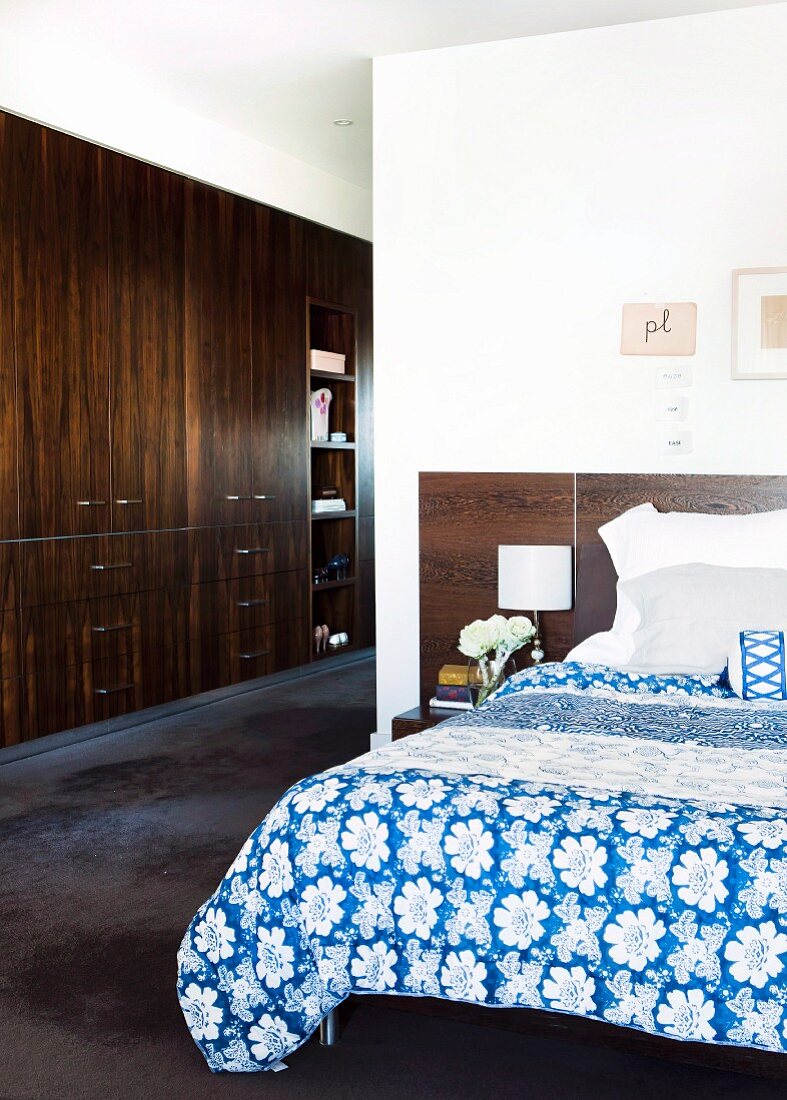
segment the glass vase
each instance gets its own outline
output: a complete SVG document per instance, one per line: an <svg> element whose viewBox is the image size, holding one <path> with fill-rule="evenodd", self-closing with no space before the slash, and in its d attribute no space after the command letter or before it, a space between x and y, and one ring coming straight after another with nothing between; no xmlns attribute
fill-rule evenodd
<svg viewBox="0 0 787 1100"><path fill-rule="evenodd" d="M510 656L500 664L492 654L479 659L469 659L468 664L468 684L470 695L470 699L474 708L480 707L507 679L517 671L513 657Z"/></svg>

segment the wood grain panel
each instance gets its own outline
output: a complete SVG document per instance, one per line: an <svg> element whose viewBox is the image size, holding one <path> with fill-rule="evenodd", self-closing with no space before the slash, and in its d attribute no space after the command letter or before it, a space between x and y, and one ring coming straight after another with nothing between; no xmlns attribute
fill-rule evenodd
<svg viewBox="0 0 787 1100"><path fill-rule="evenodd" d="M375 576L374 560L362 560L359 564L359 586L358 590L359 606L358 645L362 648L375 646L376 635Z"/></svg>
<svg viewBox="0 0 787 1100"><path fill-rule="evenodd" d="M19 537L18 505L19 499L17 475L16 374L13 319L14 305L14 166L11 119L0 112L0 539L15 539Z"/></svg>
<svg viewBox="0 0 787 1100"><path fill-rule="evenodd" d="M308 576L305 570L229 579L190 585L186 593L189 638L196 639L240 631L266 625L274 622L305 618L308 612Z"/></svg>
<svg viewBox="0 0 787 1100"><path fill-rule="evenodd" d="M254 629L216 636L202 636L190 646L189 659L190 690L193 694L260 677L305 663L308 659L307 639L308 635L308 620L301 619L273 624Z"/></svg>
<svg viewBox="0 0 787 1100"><path fill-rule="evenodd" d="M362 516L359 521L359 561L373 561L375 554L374 516Z"/></svg>
<svg viewBox="0 0 787 1100"><path fill-rule="evenodd" d="M22 678L11 679L7 678L0 680L0 748L17 744L23 739L24 733L23 711L24 687Z"/></svg>
<svg viewBox="0 0 787 1100"><path fill-rule="evenodd" d="M308 397L303 366L306 357L304 322L305 278L305 249L303 224L298 218L258 205L255 212L252 270L252 439L253 451L252 518L256 520L305 520L309 514L308 488L309 434L304 428Z"/></svg>
<svg viewBox="0 0 787 1100"><path fill-rule="evenodd" d="M254 524L195 529L188 532L189 556L189 583L193 584L288 571L303 568L307 555L308 526L306 522Z"/></svg>
<svg viewBox="0 0 787 1100"><path fill-rule="evenodd" d="M59 539L24 542L20 545L21 603L23 607L166 588L187 582L188 533L182 530L144 533L104 535L90 538Z"/></svg>
<svg viewBox="0 0 787 1100"><path fill-rule="evenodd" d="M128 713L142 706L141 684L142 678L140 654L123 654L113 658L85 662L79 665L62 665L55 663L24 678L24 719L25 739L30 739Z"/></svg>
<svg viewBox="0 0 787 1100"><path fill-rule="evenodd" d="M187 605L182 588L174 587L142 592L133 592L107 597L38 605L21 609L21 628L25 671L30 673L47 668L56 663L69 667L136 652L143 652L176 644L178 640L187 638Z"/></svg>
<svg viewBox="0 0 787 1100"><path fill-rule="evenodd" d="M189 524L243 523L252 519L251 262L253 203L192 181L186 181L185 251L186 255L185 326L188 507Z"/></svg>
<svg viewBox="0 0 787 1100"><path fill-rule="evenodd" d="M420 478L420 539L421 693L423 703L432 695L439 667L447 661L462 660L455 647L461 627L475 618L486 618L497 611L497 547L501 544L572 544L574 531L574 477L570 474L421 473ZM573 642L572 612L547 612L542 617L542 634L548 658L561 660Z"/></svg>
<svg viewBox="0 0 787 1100"><path fill-rule="evenodd" d="M697 512L716 514L744 514L787 508L787 477L756 475L577 474L577 595L575 613L575 638L578 642L599 631L608 630L613 622L616 606L616 573L609 555L598 533L598 528L630 508L651 501L659 511Z"/></svg>
<svg viewBox="0 0 787 1100"><path fill-rule="evenodd" d="M717 514L747 514L778 509L787 507L787 477L765 475L663 474L577 474L577 539L579 545L601 541L597 528L637 504L652 502L658 511L699 512Z"/></svg>
<svg viewBox="0 0 787 1100"><path fill-rule="evenodd" d="M183 341L184 271L184 180L176 175L120 155L107 153L109 202L112 492L112 526L115 531L148 530L186 526L187 520L185 429L185 387Z"/></svg>
<svg viewBox="0 0 787 1100"><path fill-rule="evenodd" d="M105 531L110 529L108 274L105 157L101 148L7 115L14 146L14 318L19 407L21 537L48 537Z"/></svg>

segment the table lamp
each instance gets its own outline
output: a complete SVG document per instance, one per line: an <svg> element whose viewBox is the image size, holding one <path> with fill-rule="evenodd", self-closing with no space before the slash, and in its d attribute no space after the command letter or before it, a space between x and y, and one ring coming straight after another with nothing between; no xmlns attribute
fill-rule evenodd
<svg viewBox="0 0 787 1100"><path fill-rule="evenodd" d="M568 610L572 605L572 546L514 545L499 545L498 550L498 604L501 609L532 610L535 633L531 658L536 665L544 659L544 653L540 636L539 611Z"/></svg>

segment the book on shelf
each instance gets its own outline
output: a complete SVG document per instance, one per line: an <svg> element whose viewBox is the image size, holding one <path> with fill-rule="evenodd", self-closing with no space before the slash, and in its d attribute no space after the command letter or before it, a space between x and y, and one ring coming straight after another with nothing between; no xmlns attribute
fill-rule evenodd
<svg viewBox="0 0 787 1100"><path fill-rule="evenodd" d="M463 702L472 703L472 699L469 685L453 684L437 684L435 692L435 698L441 701Z"/></svg>
<svg viewBox="0 0 787 1100"><path fill-rule="evenodd" d="M474 706L469 702L460 702L444 700L440 700L434 697L429 700L429 707L436 709L459 710L472 710Z"/></svg>
<svg viewBox="0 0 787 1100"><path fill-rule="evenodd" d="M438 685L466 685L469 683L480 683L480 670L477 666L473 666L454 664L445 664L440 668L438 676Z"/></svg>
<svg viewBox="0 0 787 1100"><path fill-rule="evenodd" d="M333 498L331 499L322 499L312 500L312 514L318 514L347 511L346 501L341 498Z"/></svg>

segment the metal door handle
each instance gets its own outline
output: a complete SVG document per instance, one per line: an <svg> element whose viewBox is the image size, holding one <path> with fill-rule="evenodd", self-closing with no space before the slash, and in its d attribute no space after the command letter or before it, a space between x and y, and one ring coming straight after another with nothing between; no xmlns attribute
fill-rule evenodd
<svg viewBox="0 0 787 1100"><path fill-rule="evenodd" d="M272 494L255 494L254 497L255 500L275 500L277 495Z"/></svg>
<svg viewBox="0 0 787 1100"><path fill-rule="evenodd" d="M236 553L240 555L265 554L269 553L269 548L265 547L257 547L253 548L236 548Z"/></svg>
<svg viewBox="0 0 787 1100"><path fill-rule="evenodd" d="M269 655L270 651L266 650L252 653L241 653L238 657L242 660L251 660L263 657Z"/></svg>
<svg viewBox="0 0 787 1100"><path fill-rule="evenodd" d="M126 629L130 629L134 626L133 622L124 622L119 624L96 626L92 627L92 632L99 633L104 633L118 631Z"/></svg>
<svg viewBox="0 0 787 1100"><path fill-rule="evenodd" d="M243 501L252 499L250 495L227 495L224 499L228 501Z"/></svg>
<svg viewBox="0 0 787 1100"><path fill-rule="evenodd" d="M91 570L96 571L103 571L133 568L133 562L123 562L121 563L116 563L94 564L90 566Z"/></svg>
<svg viewBox="0 0 787 1100"><path fill-rule="evenodd" d="M132 683L128 683L109 688L94 689L94 694L97 695L105 696L126 691L133 689L135 685Z"/></svg>
<svg viewBox="0 0 787 1100"><path fill-rule="evenodd" d="M265 598L263 599L243 600L237 601L237 606L243 608L249 608L257 606L265 605L269 603L269 599Z"/></svg>
<svg viewBox="0 0 787 1100"><path fill-rule="evenodd" d="M120 498L116 499L115 503L119 505L135 505L144 503L142 498L131 499L129 498Z"/></svg>
<svg viewBox="0 0 787 1100"><path fill-rule="evenodd" d="M95 506L106 506L107 502L103 500L79 500L76 502L78 506L88 507Z"/></svg>

